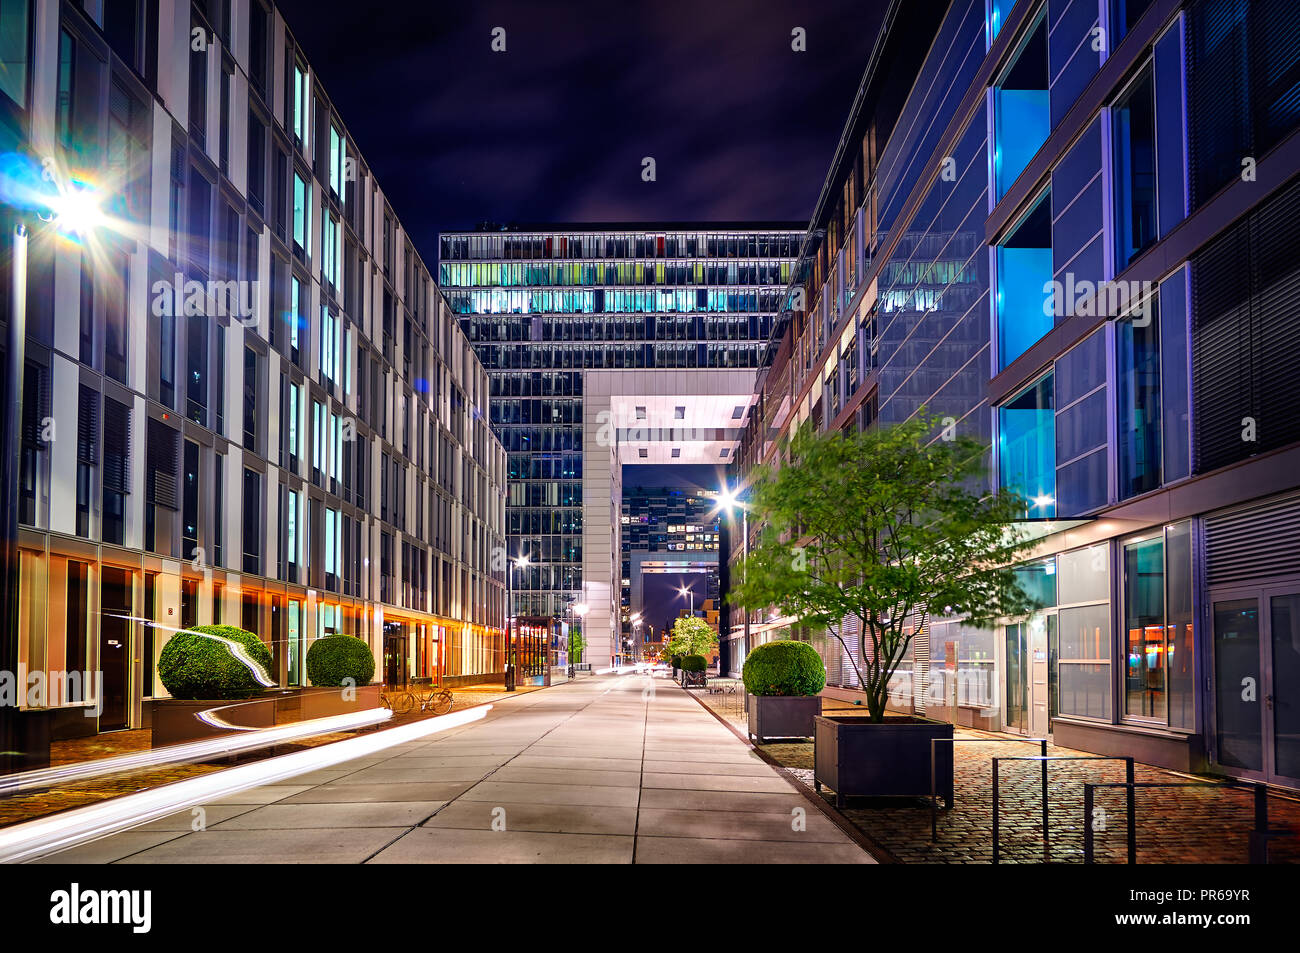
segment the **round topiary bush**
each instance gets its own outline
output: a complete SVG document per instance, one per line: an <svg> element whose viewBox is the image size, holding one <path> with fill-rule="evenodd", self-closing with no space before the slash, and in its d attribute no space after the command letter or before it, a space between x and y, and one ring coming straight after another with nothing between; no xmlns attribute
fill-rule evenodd
<svg viewBox="0 0 1300 953"><path fill-rule="evenodd" d="M679 655L672 655L670 661L670 663L673 668L680 668L682 663L682 657Z"/></svg>
<svg viewBox="0 0 1300 953"><path fill-rule="evenodd" d="M216 699L249 698L275 685L270 674L273 662L270 651L256 634L234 626L222 625L204 625L176 632L162 649L157 666L160 680L174 699Z"/></svg>
<svg viewBox="0 0 1300 953"><path fill-rule="evenodd" d="M375 666L373 654L365 641L351 635L337 634L318 639L310 646L306 656L307 674L313 686L342 686L345 679L353 679L352 684L357 686L369 684L374 674Z"/></svg>
<svg viewBox="0 0 1300 953"><path fill-rule="evenodd" d="M824 663L810 643L788 640L781 640L759 645L751 651L744 662L742 677L746 690L755 695L794 696L806 696L818 694L826 684Z"/></svg>
<svg viewBox="0 0 1300 953"><path fill-rule="evenodd" d="M704 656L694 654L683 657L681 663L682 670L688 672L702 672L706 671L708 663Z"/></svg>

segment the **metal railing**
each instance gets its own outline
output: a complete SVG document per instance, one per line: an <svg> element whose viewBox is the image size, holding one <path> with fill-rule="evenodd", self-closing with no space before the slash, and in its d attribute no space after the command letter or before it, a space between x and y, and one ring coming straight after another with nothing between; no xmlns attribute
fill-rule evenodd
<svg viewBox="0 0 1300 953"><path fill-rule="evenodd" d="M1267 786L1261 783L1245 784L1230 780L1223 781L1155 782L1135 783L1131 776L1124 782L1084 783L1084 864L1095 863L1094 817L1095 791L1099 788L1124 788L1126 792L1126 810L1129 833L1127 844L1127 864L1137 864L1135 789L1163 789L1200 787L1240 789L1252 787L1254 794L1254 827L1248 835L1248 856L1250 864L1267 864L1269 841L1276 838L1295 836L1295 831L1269 830Z"/></svg>
<svg viewBox="0 0 1300 953"><path fill-rule="evenodd" d="M1042 798L1044 861L1048 860L1050 850L1048 792L1046 781L1046 763L1053 761L1109 761L1126 763L1126 783L1128 787L1128 828L1127 833L1131 852L1136 852L1136 832L1133 806L1134 762L1133 757L1083 756L1023 756L1023 757L992 758L992 864L998 864L1000 859L999 788L999 763L1005 761L1023 761L1042 762L1044 775Z"/></svg>

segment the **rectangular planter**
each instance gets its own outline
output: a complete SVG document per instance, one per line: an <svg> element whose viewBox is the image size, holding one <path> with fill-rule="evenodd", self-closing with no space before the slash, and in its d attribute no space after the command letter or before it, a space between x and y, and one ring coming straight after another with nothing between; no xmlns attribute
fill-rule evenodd
<svg viewBox="0 0 1300 953"><path fill-rule="evenodd" d="M265 728L275 725L276 694L267 694L250 699L220 699L214 700L158 699L154 701L151 739L153 748L240 733L234 728L225 728L202 719L203 713L210 712L211 716L239 728Z"/></svg>
<svg viewBox="0 0 1300 953"><path fill-rule="evenodd" d="M761 744L768 738L812 737L814 733L814 721L822 712L822 700L819 695L807 696L775 696L749 695L747 699L748 731L751 740L756 739Z"/></svg>
<svg viewBox="0 0 1300 953"><path fill-rule="evenodd" d="M300 703L296 714L287 707L288 697L282 696L276 712L276 724L281 724L351 713L380 707L380 683L355 687L352 700L345 699L341 688L318 687L300 689L297 694Z"/></svg>
<svg viewBox="0 0 1300 953"><path fill-rule="evenodd" d="M153 702L152 719L152 746L156 748L168 745L240 733L240 729L262 728L366 710L379 707L380 684L357 686L353 698L345 699L341 688L317 687L273 691L251 699L197 700L159 699ZM212 724L199 716L210 709L216 717L232 726L228 728Z"/></svg>
<svg viewBox="0 0 1300 953"><path fill-rule="evenodd" d="M814 784L818 791L824 784L836 793L836 806L845 807L847 797L929 797L931 790L931 739L952 739L952 724L914 716L888 716L883 723L875 724L860 716L834 716L818 715L815 719ZM935 744L935 791L951 807L953 794L953 744Z"/></svg>

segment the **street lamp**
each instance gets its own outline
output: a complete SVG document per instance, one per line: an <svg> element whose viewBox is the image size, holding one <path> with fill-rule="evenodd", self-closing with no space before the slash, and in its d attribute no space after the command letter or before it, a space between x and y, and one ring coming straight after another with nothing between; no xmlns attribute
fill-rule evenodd
<svg viewBox="0 0 1300 953"><path fill-rule="evenodd" d="M689 587L683 586L678 589L679 594L685 597L689 597L690 611L690 615L694 617L693 602L693 587Z"/></svg>
<svg viewBox="0 0 1300 953"><path fill-rule="evenodd" d="M734 510L738 509L741 515L742 547L742 580L747 581L748 532L747 523L747 506L739 497L738 493L734 489L724 487L718 494L718 509L725 509L730 517ZM746 656L751 649L750 642L750 618L748 609L742 609L743 615L743 631L744 649ZM730 665L735 665L735 660L728 659Z"/></svg>
<svg viewBox="0 0 1300 953"><path fill-rule="evenodd" d="M507 631L505 687L505 692L515 691L514 674L512 663L515 657L515 646L517 639L517 618L513 601L513 593L512 588L514 567L526 567L531 563L527 554L521 554L517 557L508 560L507 571Z"/></svg>

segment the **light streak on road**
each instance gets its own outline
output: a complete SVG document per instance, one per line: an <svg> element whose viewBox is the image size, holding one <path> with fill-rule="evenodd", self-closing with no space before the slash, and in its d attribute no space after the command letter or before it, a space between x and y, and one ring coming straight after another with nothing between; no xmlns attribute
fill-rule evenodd
<svg viewBox="0 0 1300 953"><path fill-rule="evenodd" d="M488 704L314 748L223 770L65 812L0 830L0 863L23 862L169 816L184 809L218 800L248 789L284 781L292 777L362 757L399 745L472 723L484 718L493 705Z"/></svg>

